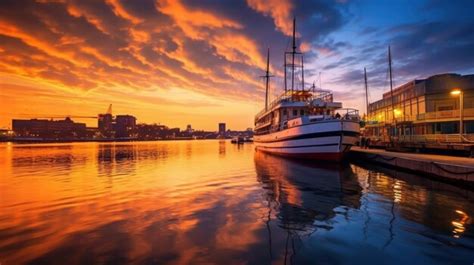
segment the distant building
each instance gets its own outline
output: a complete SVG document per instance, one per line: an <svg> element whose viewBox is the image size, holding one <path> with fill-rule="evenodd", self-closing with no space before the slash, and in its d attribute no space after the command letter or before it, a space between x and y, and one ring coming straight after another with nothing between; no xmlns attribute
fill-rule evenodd
<svg viewBox="0 0 474 265"><path fill-rule="evenodd" d="M137 130L137 136L139 139L146 140L151 140L164 139L168 135L168 131L169 131L167 127L163 125L153 124L139 124L136 126Z"/></svg>
<svg viewBox="0 0 474 265"><path fill-rule="evenodd" d="M219 135L225 135L226 131L226 123L219 123L218 126L218 131Z"/></svg>
<svg viewBox="0 0 474 265"><path fill-rule="evenodd" d="M98 117L98 128L103 137L107 137L108 138L114 136L115 132L114 131L114 122L112 114L106 113L108 114L99 114Z"/></svg>
<svg viewBox="0 0 474 265"><path fill-rule="evenodd" d="M398 87L393 90L393 99L390 91L384 93L382 99L369 104L367 119L367 123L365 127L365 135L376 141L387 142L389 137L394 137L400 140L416 139L420 141L419 136L433 136L435 140L436 135L459 133L460 117L460 96L451 95L451 91L455 89L459 89L463 91L463 133L468 134L474 134L474 75L443 74L432 76L426 79L414 80Z"/></svg>
<svg viewBox="0 0 474 265"><path fill-rule="evenodd" d="M115 137L118 138L132 138L136 137L136 119L134 116L130 115L117 115L115 121L115 127L114 125L115 133Z"/></svg>
<svg viewBox="0 0 474 265"><path fill-rule="evenodd" d="M189 123L186 128L186 132L188 133L192 133L193 131L192 127Z"/></svg>
<svg viewBox="0 0 474 265"><path fill-rule="evenodd" d="M67 118L63 120L57 120L35 119L26 120L14 119L12 121L12 128L16 136L21 137L28 137L50 139L78 139L86 137L86 123L77 123L73 122L70 118Z"/></svg>
<svg viewBox="0 0 474 265"><path fill-rule="evenodd" d="M180 128L169 128L167 134L168 132L167 138L173 138L179 135L180 131Z"/></svg>

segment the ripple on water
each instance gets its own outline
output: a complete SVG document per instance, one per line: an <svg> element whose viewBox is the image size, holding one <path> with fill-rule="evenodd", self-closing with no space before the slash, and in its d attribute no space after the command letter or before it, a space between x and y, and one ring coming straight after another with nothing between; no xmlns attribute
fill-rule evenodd
<svg viewBox="0 0 474 265"><path fill-rule="evenodd" d="M470 263L474 252L473 212L474 206L472 192L416 176L368 165L337 165L285 159L255 152L252 145L236 146L224 141L170 141L134 143L91 143L11 147L4 164L6 175L1 177L0 214L0 263L5 264L107 264L200 263L223 264L244 263L259 264L278 263L311 264L317 262L332 264L374 263L399 264L413 263L417 264Z"/></svg>

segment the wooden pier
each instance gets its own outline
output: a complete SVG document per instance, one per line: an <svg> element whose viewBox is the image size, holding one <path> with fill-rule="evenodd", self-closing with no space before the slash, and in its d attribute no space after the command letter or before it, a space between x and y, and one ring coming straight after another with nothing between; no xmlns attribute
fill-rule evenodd
<svg viewBox="0 0 474 265"><path fill-rule="evenodd" d="M363 149L359 147L352 147L350 154L350 158L356 161L377 163L417 173L422 175L460 183L465 183L474 188L474 158L460 157L441 155L425 154L413 153L393 152L380 149Z"/></svg>

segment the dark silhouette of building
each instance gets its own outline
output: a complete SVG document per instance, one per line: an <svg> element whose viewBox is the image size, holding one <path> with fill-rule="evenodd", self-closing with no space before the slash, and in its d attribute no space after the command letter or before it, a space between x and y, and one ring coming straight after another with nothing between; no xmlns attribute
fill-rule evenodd
<svg viewBox="0 0 474 265"><path fill-rule="evenodd" d="M118 138L132 138L136 137L136 119L134 116L128 115L117 115L115 121L115 127L114 125L115 133L115 137Z"/></svg>
<svg viewBox="0 0 474 265"><path fill-rule="evenodd" d="M30 137L50 139L78 139L86 137L86 123L75 123L68 117L62 120L31 119L29 120L12 119L12 124L13 130L16 136L21 137Z"/></svg>
<svg viewBox="0 0 474 265"><path fill-rule="evenodd" d="M218 126L218 131L219 135L220 135L224 136L226 132L226 123L219 123Z"/></svg>
<svg viewBox="0 0 474 265"><path fill-rule="evenodd" d="M98 117L98 127L99 131L103 137L109 138L113 136L115 134L114 129L114 122L112 114L108 113L106 114L99 114Z"/></svg>
<svg viewBox="0 0 474 265"><path fill-rule="evenodd" d="M168 133L168 127L164 126L165 125L151 124L138 124L137 126L136 124L137 132L137 136L139 139L146 140L152 140L163 139L167 137Z"/></svg>

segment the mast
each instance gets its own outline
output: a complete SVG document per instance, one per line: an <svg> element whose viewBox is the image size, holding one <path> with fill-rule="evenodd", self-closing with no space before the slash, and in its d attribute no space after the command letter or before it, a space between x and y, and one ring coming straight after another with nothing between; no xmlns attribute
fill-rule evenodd
<svg viewBox="0 0 474 265"><path fill-rule="evenodd" d="M304 63L303 58L304 58L302 55L301 59L301 63L302 79L302 91L304 91L304 83L305 85L304 80Z"/></svg>
<svg viewBox="0 0 474 265"><path fill-rule="evenodd" d="M294 81L295 63L296 45L296 39L295 35L296 29L296 21L294 17L293 22L293 27L292 44L292 62L291 66L292 70L291 89L292 94L293 93L294 87Z"/></svg>
<svg viewBox="0 0 474 265"><path fill-rule="evenodd" d="M364 74L365 88L366 104L366 114L368 117L369 108L368 93L368 89L367 74L365 66L364 69Z"/></svg>
<svg viewBox="0 0 474 265"><path fill-rule="evenodd" d="M287 68L286 59L286 51L284 54L284 82L285 96L287 92L287 70L286 66Z"/></svg>
<svg viewBox="0 0 474 265"><path fill-rule="evenodd" d="M390 87L391 99L392 113L395 126L395 131L396 129L396 121L394 103L393 87L392 74L392 63L391 52L391 48L389 44L388 51L389 69Z"/></svg>
<svg viewBox="0 0 474 265"><path fill-rule="evenodd" d="M266 84L265 101L265 110L269 109L268 108L268 101L269 83L269 77L270 79L269 70L269 65L270 51L268 47L267 54L267 61L265 77Z"/></svg>

